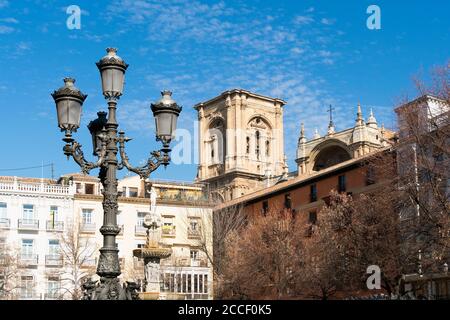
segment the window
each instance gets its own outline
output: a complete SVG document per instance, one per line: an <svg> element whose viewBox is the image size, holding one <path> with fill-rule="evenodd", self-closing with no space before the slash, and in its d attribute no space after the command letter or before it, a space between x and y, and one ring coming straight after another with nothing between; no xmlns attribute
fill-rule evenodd
<svg viewBox="0 0 450 320"><path fill-rule="evenodd" d="M26 220L33 220L34 218L34 206L29 204L24 204L23 207L23 219Z"/></svg>
<svg viewBox="0 0 450 320"><path fill-rule="evenodd" d="M58 206L50 206L50 218L49 220L53 222L59 220L58 213Z"/></svg>
<svg viewBox="0 0 450 320"><path fill-rule="evenodd" d="M314 202L317 201L317 186L316 184L312 184L310 187L310 202Z"/></svg>
<svg viewBox="0 0 450 320"><path fill-rule="evenodd" d="M188 274L188 278L187 282L188 286L187 291L189 293L193 292L191 290L191 284L192 278L191 274Z"/></svg>
<svg viewBox="0 0 450 320"><path fill-rule="evenodd" d="M94 184L85 184L85 194L94 194Z"/></svg>
<svg viewBox="0 0 450 320"><path fill-rule="evenodd" d="M89 224L93 224L93 209L82 209L82 224L89 225Z"/></svg>
<svg viewBox="0 0 450 320"><path fill-rule="evenodd" d="M373 166L369 166L368 168L367 166L366 177L366 185L370 185L375 183L376 182L375 177L375 170Z"/></svg>
<svg viewBox="0 0 450 320"><path fill-rule="evenodd" d="M308 222L311 224L315 225L317 221L317 213L316 211L312 211L310 212L309 213L309 217Z"/></svg>
<svg viewBox="0 0 450 320"><path fill-rule="evenodd" d="M292 202L290 194L286 194L285 196L285 200L284 204L286 209L291 209L292 207Z"/></svg>
<svg viewBox="0 0 450 320"><path fill-rule="evenodd" d="M262 205L262 209L263 215L266 215L269 209L268 201L266 200L267 201L263 201Z"/></svg>
<svg viewBox="0 0 450 320"><path fill-rule="evenodd" d="M259 159L260 151L260 132L258 131L256 131L256 145L255 152L257 156L258 160Z"/></svg>
<svg viewBox="0 0 450 320"><path fill-rule="evenodd" d="M21 298L30 299L28 298L33 298L34 284L34 280L33 276L22 276L21 279L21 287L20 294Z"/></svg>
<svg viewBox="0 0 450 320"><path fill-rule="evenodd" d="M206 273L204 276L204 293L208 293L208 276Z"/></svg>
<svg viewBox="0 0 450 320"><path fill-rule="evenodd" d="M24 258L29 257L33 255L33 251L34 241L31 239L22 239L21 254Z"/></svg>
<svg viewBox="0 0 450 320"><path fill-rule="evenodd" d="M129 197L138 197L138 188L132 187L130 187L129 190Z"/></svg>
<svg viewBox="0 0 450 320"><path fill-rule="evenodd" d="M186 274L182 274L182 292L184 293L188 292L185 290L187 289L186 286Z"/></svg>
<svg viewBox="0 0 450 320"><path fill-rule="evenodd" d="M190 250L190 256L191 260L195 261L198 260L198 250Z"/></svg>
<svg viewBox="0 0 450 320"><path fill-rule="evenodd" d="M268 140L266 140L266 146L265 144L266 150L265 150L266 152L266 156L269 156L270 154L270 141Z"/></svg>
<svg viewBox="0 0 450 320"><path fill-rule="evenodd" d="M46 297L49 298L54 299L58 298L60 289L60 283L59 278L55 277L49 277L47 283L47 292Z"/></svg>
<svg viewBox="0 0 450 320"><path fill-rule="evenodd" d="M250 152L250 137L247 136L246 139L246 153L249 154Z"/></svg>
<svg viewBox="0 0 450 320"><path fill-rule="evenodd" d="M59 254L60 247L59 242L59 240L49 240L49 255L54 256L58 256Z"/></svg>
<svg viewBox="0 0 450 320"><path fill-rule="evenodd" d="M7 203L1 202L0 203L0 223L5 219L7 218Z"/></svg>
<svg viewBox="0 0 450 320"><path fill-rule="evenodd" d="M83 187L81 183L77 183L75 184L76 186L76 193L78 194L82 194L83 192Z"/></svg>
<svg viewBox="0 0 450 320"><path fill-rule="evenodd" d="M196 274L194 274L194 293L198 293L198 275Z"/></svg>
<svg viewBox="0 0 450 320"><path fill-rule="evenodd" d="M345 192L346 190L346 179L345 175L341 175L339 176L338 177L338 192Z"/></svg>
<svg viewBox="0 0 450 320"><path fill-rule="evenodd" d="M198 231L198 222L196 220L192 220L191 222L190 220L190 227L191 231Z"/></svg>
<svg viewBox="0 0 450 320"><path fill-rule="evenodd" d="M138 212L137 215L137 221L136 225L142 227L143 227L144 217L148 214L145 212Z"/></svg>

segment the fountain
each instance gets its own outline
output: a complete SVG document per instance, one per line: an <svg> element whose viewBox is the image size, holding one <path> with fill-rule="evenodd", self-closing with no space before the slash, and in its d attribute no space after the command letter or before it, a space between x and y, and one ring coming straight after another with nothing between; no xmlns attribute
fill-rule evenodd
<svg viewBox="0 0 450 320"><path fill-rule="evenodd" d="M156 192L152 186L150 193L150 213L144 217L143 226L148 229L146 232L147 236L146 247L135 249L133 251L133 255L144 260L144 292L140 293L140 298L144 300L156 300L160 299L160 263L161 259L167 258L173 253L171 248L162 247L160 243L161 235L161 218L160 214L156 213Z"/></svg>

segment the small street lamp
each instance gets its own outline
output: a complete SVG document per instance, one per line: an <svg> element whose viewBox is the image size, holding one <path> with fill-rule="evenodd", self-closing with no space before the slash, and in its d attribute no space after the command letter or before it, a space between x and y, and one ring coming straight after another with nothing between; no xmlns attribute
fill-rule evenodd
<svg viewBox="0 0 450 320"><path fill-rule="evenodd" d="M116 242L116 235L120 232L120 228L117 224L118 196L117 170L121 170L125 167L130 171L137 173L142 179L148 178L152 172L162 165L167 166L170 161L170 149L169 145L174 135L177 119L182 109L172 98L170 91L163 91L161 100L151 105L156 124L156 140L162 142L162 149L151 152L146 164L141 167L132 167L125 152L125 143L132 139L125 137L124 131L117 132L118 124L116 118L117 102L123 92L125 72L128 66L117 54L117 49L108 47L106 56L96 63L101 75L103 93L108 105L108 113L100 111L97 118L89 123L88 128L92 136L93 154L98 157L97 162L89 162L85 158L80 144L72 138L72 133L78 130L80 123L82 106L87 96L75 87L75 79L69 78L64 78L64 86L52 93L56 105L58 120L58 126L65 134L63 140L66 144L63 149L64 153L68 158L72 156L75 162L80 166L83 173L88 174L93 168L100 168L99 177L103 187L103 207L104 211L103 224L100 230L103 236L103 245L100 249L100 256L97 268L97 274L101 277L99 282L89 281L83 285L85 292L85 299L100 300L114 300L137 299L138 295L136 291L138 287L135 283L129 282L121 286L118 277L121 273ZM116 154L120 152L120 162Z"/></svg>

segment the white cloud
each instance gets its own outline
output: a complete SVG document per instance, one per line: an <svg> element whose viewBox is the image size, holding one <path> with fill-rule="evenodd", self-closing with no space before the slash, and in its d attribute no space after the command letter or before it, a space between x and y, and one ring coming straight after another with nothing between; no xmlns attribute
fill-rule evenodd
<svg viewBox="0 0 450 320"><path fill-rule="evenodd" d="M332 65L339 54L333 50L334 31L322 30L311 15L303 15L288 19L284 16L274 16L255 8L244 7L249 12L244 15L232 7L227 7L223 2L203 4L196 1L180 0L169 5L153 1L116 0L111 3L106 12L106 16L109 21L125 21L117 26L124 33L144 32L148 35L135 50L142 55L150 53L168 53L173 62L169 68L164 67L157 73L149 68L143 88L148 87L173 90L175 100L184 106L179 127L190 130L197 115L191 106L233 88L242 88L262 94L285 99L288 103L285 109L285 136L297 137L301 121L306 122L306 128L313 134L314 127L325 130L328 122L326 108L331 103L336 106L346 105L326 91L326 80L316 75L311 75L308 69L316 64ZM126 103L120 116L127 127L148 131L151 116L148 112L149 101L145 104L136 100ZM295 148L287 148L288 159L294 159ZM322 19L322 25L333 20Z"/></svg>
<svg viewBox="0 0 450 320"><path fill-rule="evenodd" d="M9 23L16 24L20 22L16 19L11 17L7 18L4 18L0 19L0 22Z"/></svg>
<svg viewBox="0 0 450 320"><path fill-rule="evenodd" d="M299 15L294 18L294 24L299 25L307 25L315 21L314 20L312 17L308 16L303 16Z"/></svg>
<svg viewBox="0 0 450 320"><path fill-rule="evenodd" d="M1 25L0 26L0 34L8 34L14 32L15 29L9 26Z"/></svg>
<svg viewBox="0 0 450 320"><path fill-rule="evenodd" d="M336 20L332 19L323 18L320 20L322 24L327 25L332 25L336 22L334 21Z"/></svg>

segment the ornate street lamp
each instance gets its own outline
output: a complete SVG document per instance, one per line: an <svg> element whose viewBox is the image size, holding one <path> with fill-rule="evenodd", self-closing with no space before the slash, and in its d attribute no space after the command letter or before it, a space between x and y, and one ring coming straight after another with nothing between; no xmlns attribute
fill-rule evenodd
<svg viewBox="0 0 450 320"><path fill-rule="evenodd" d="M101 76L103 93L108 105L108 112L98 112L98 118L89 123L88 128L92 136L93 152L98 158L96 162L90 162L85 159L80 144L72 138L72 133L79 129L82 105L87 96L74 86L75 80L71 78L64 78L65 85L52 94L56 104L59 128L65 132L64 142L66 143L63 149L64 153L68 157L72 156L76 163L80 166L83 173L87 174L94 168L100 168L99 177L103 187L103 205L104 213L103 226L99 229L103 236L103 245L100 249L100 256L97 268L97 274L101 277L99 282L89 281L83 285L85 292L85 299L101 299L114 300L139 298L136 291L138 287L135 283L129 282L121 286L117 277L121 274L116 243L116 236L120 231L117 222L118 197L117 182L117 171L125 167L129 170L136 173L143 179L148 178L150 174L161 165L167 166L170 162L169 149L170 142L174 135L177 119L182 109L172 98L170 91L163 91L161 99L151 106L156 122L156 139L162 142L163 146L161 150L151 152L150 156L145 165L141 167L132 167L125 152L125 143L132 140L124 136L124 132L117 132L118 124L116 120L117 101L123 93L124 77L128 65L116 53L118 49L108 48L107 53L97 64ZM120 162L116 154L120 152Z"/></svg>

